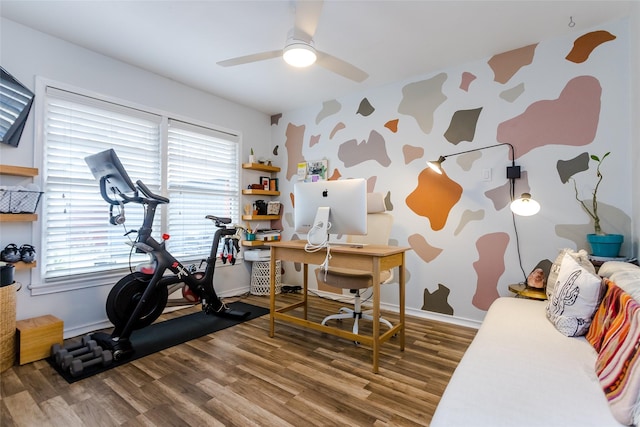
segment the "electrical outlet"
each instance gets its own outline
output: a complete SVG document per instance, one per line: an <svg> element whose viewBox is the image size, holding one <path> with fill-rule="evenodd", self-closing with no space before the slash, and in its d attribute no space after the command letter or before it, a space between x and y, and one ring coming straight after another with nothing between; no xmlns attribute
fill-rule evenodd
<svg viewBox="0 0 640 427"><path fill-rule="evenodd" d="M491 181L492 179L492 169L488 168L489 169L482 169L481 174L481 180L487 182Z"/></svg>

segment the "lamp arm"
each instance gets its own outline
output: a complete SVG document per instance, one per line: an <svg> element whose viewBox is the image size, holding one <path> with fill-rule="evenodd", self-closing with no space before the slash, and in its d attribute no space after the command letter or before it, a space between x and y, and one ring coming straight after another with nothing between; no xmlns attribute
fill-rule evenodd
<svg viewBox="0 0 640 427"><path fill-rule="evenodd" d="M442 156L442 157L446 158L449 157L468 153L482 150L500 146L507 145L509 146L511 153L512 161L512 165L515 165L515 150L513 145L509 143L500 143L498 144L491 145L489 146L481 147L451 154Z"/></svg>

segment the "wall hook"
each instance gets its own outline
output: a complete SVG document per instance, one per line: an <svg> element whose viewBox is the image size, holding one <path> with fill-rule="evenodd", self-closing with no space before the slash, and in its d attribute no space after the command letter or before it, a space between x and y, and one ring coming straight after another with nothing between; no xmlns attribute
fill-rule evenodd
<svg viewBox="0 0 640 427"><path fill-rule="evenodd" d="M571 29L572 28L575 26L575 21L574 23L573 19L571 15L570 18L568 25Z"/></svg>

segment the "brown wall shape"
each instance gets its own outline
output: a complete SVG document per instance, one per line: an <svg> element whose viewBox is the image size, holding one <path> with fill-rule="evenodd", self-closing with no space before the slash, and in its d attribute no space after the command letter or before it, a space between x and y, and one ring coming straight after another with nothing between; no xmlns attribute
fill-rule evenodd
<svg viewBox="0 0 640 427"><path fill-rule="evenodd" d="M576 63L580 63L585 62L596 47L606 42L616 39L617 37L606 31L602 30L600 31L596 31L585 34L574 41L574 45L571 51L566 57L567 60Z"/></svg>

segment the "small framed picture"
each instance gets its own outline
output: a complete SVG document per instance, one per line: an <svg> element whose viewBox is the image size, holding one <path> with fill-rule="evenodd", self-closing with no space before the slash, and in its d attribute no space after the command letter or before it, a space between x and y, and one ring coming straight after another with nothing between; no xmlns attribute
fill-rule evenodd
<svg viewBox="0 0 640 427"><path fill-rule="evenodd" d="M260 183L264 190L269 190L270 182L270 177L260 177Z"/></svg>

